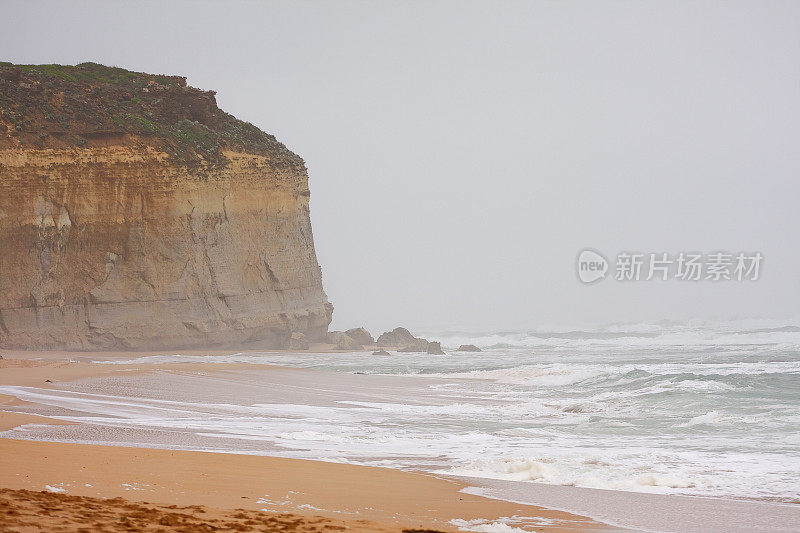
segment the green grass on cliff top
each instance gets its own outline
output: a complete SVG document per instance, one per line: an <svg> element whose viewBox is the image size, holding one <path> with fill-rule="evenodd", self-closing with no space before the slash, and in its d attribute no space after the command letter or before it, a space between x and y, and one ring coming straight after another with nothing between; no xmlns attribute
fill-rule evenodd
<svg viewBox="0 0 800 533"><path fill-rule="evenodd" d="M25 145L43 147L49 142L83 147L91 136L110 134L134 134L160 141L166 150L185 159L200 155L207 160L220 159L222 147L237 147L295 165L304 165L301 159L270 135L251 124L237 119L217 107L214 91L205 91L187 86L185 77L149 74L87 62L76 65L20 65L0 61L0 133L7 131Z"/></svg>
<svg viewBox="0 0 800 533"><path fill-rule="evenodd" d="M176 78L163 75L154 75L131 71L117 67L111 67L91 62L86 62L75 65L46 64L38 65L23 65L0 61L0 67L16 67L28 74L39 74L49 77L60 78L67 81L90 83L99 83L122 84L129 83L139 80L152 80L164 85L175 83Z"/></svg>

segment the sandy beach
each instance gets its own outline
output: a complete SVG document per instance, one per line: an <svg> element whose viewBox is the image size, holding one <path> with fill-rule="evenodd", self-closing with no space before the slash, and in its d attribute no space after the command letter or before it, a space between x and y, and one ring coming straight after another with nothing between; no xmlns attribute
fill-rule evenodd
<svg viewBox="0 0 800 533"><path fill-rule="evenodd" d="M94 528L119 526L122 511L132 531L154 529L162 520L182 522L191 532L209 526L240 530L331 530L345 527L354 531L398 531L404 529L455 530L454 524L491 523L502 517L527 517L522 528L537 531L595 531L608 527L579 515L528 505L521 505L464 493L465 483L430 475L383 468L260 456L17 440L0 438L0 453L7 458L0 467L0 485L9 516L16 517L4 526L8 530L25 530L26 519L38 514L42 506L53 509L48 515L48 523L76 531L91 519ZM50 353L40 360L35 353L6 353L0 364L0 384L45 388L57 386L60 382L88 378L106 378L138 372L177 371L184 373L248 369L248 364L153 364L145 368L132 365L104 365L81 362L82 354ZM23 402L7 395L0 399L0 429L5 430L28 424L62 424L66 422L33 415L11 412ZM104 356L131 358L131 354L104 354ZM169 518L171 512L186 516Z"/></svg>
<svg viewBox="0 0 800 533"><path fill-rule="evenodd" d="M0 432L0 486L9 518L0 529L24 531L45 527L77 532L91 520L90 530L118 530L123 516L126 530L161 530L167 523L186 531L239 530L286 531L384 531L421 530L517 533L524 531L620 531L706 532L794 531L800 508L793 500L718 498L643 491L607 490L568 483L536 482L535 475L551 475L548 464L509 462L501 477L453 470L449 453L471 435L464 425L512 416L519 406L477 396L478 383L470 380L385 374L395 365L424 365L427 358L374 358L370 354L322 352L313 353L279 352L122 352L116 353L4 352L0 365ZM529 420L550 426L554 419L546 412ZM491 452L482 434L475 445ZM487 419L471 421L469 411Z"/></svg>

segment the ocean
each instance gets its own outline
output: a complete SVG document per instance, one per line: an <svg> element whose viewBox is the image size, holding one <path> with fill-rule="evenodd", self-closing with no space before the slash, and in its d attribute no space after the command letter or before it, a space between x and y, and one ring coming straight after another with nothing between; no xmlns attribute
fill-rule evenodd
<svg viewBox="0 0 800 533"><path fill-rule="evenodd" d="M314 370L301 372L265 366L262 371L224 370L202 374L175 371L125 375L63 384L54 390L25 387L0 387L0 391L35 403L22 409L85 423L77 426L26 426L5 434L22 438L148 446L260 454L389 467L485 479L639 492L781 502L800 502L800 329L795 322L734 322L718 324L624 324L588 329L555 328L508 332L418 332L427 338L440 340L448 355L345 353L241 353L223 356L171 355L109 360L93 356L97 364L143 364L191 362L250 363ZM481 346L479 354L454 351L461 343Z"/></svg>

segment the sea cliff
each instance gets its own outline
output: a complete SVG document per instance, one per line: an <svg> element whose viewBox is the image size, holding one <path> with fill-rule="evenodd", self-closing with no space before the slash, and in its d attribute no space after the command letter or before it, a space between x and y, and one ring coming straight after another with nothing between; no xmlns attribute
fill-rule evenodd
<svg viewBox="0 0 800 533"><path fill-rule="evenodd" d="M311 230L307 171L303 160L268 134L219 110L213 92L187 87L185 78L148 75L94 64L23 66L0 63L0 348L85 350L226 347L284 347L294 332L313 340L324 338L333 310L324 293Z"/></svg>

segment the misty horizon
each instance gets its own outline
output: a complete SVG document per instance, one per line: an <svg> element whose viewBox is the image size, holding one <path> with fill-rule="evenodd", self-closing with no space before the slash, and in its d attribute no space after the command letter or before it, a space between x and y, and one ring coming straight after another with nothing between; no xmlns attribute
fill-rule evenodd
<svg viewBox="0 0 800 533"><path fill-rule="evenodd" d="M187 76L189 85L216 91L220 108L272 134L306 161L310 177L312 225L325 290L335 308L331 330L363 326L375 333L403 325L413 330L534 330L546 327L753 318L797 320L800 315L800 251L795 233L800 226L800 119L800 5L791 2L560 4L505 2L500 10L487 3L297 3L235 4L220 10L211 4L130 5L83 2L92 9L72 10L69 5L8 2L5 9L13 23L0 35L1 59L17 63L77 63L89 61L145 72ZM621 252L760 252L764 257L760 279L752 282L605 281L586 286L576 278L576 256L588 247L612 257Z"/></svg>

